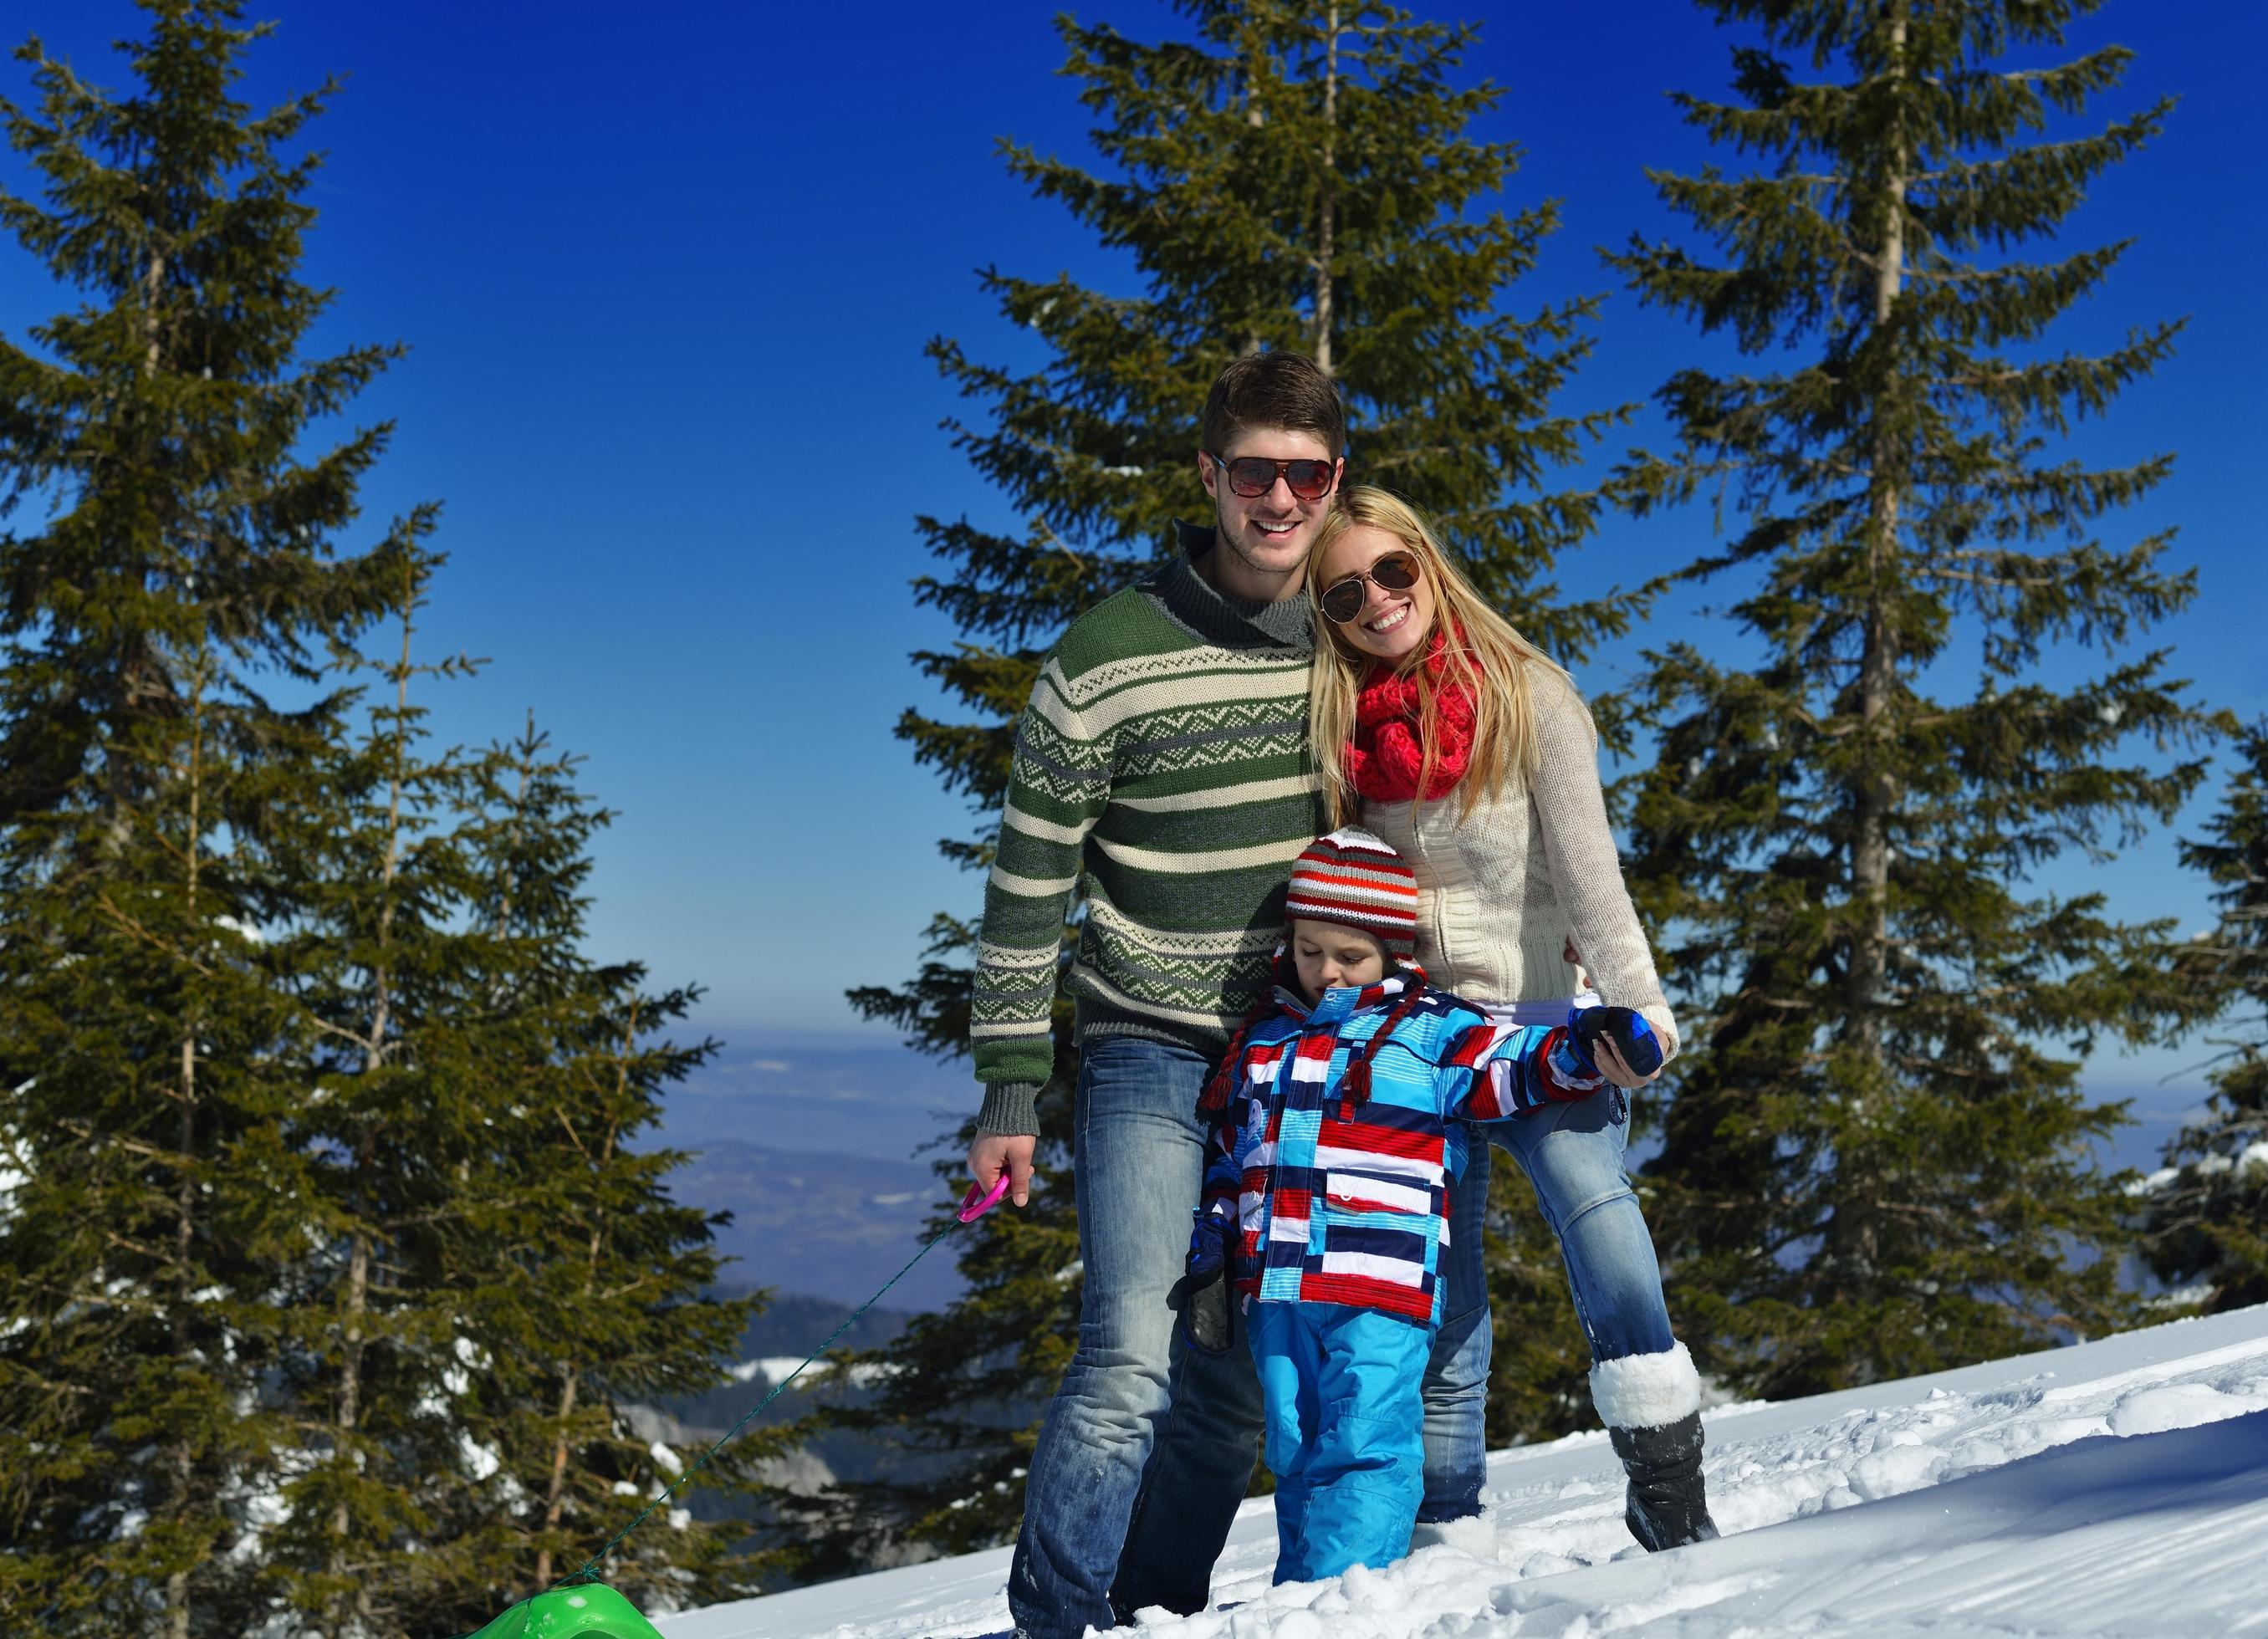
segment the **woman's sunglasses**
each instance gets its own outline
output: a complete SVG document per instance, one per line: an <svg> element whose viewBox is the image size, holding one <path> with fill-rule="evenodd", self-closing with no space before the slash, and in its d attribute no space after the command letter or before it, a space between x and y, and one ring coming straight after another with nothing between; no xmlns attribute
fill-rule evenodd
<svg viewBox="0 0 2268 1639"><path fill-rule="evenodd" d="M1220 471L1226 474L1232 493L1243 498L1256 498L1270 493L1281 475L1294 497L1305 501L1318 501L1329 493L1335 480L1335 463L1329 460L1307 459L1283 460L1256 457L1245 457L1228 459L1210 451L1204 452Z"/></svg>
<svg viewBox="0 0 2268 1639"><path fill-rule="evenodd" d="M1388 552L1373 562L1367 570L1343 577L1323 591L1318 601L1323 614L1336 625L1353 622L1361 614L1366 603L1366 581L1387 592L1403 592L1417 584L1422 574L1416 556L1405 552Z"/></svg>

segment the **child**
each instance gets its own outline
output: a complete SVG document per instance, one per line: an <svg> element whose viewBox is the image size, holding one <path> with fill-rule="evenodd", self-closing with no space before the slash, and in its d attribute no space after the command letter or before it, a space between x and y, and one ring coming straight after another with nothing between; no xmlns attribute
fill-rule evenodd
<svg viewBox="0 0 2268 1639"><path fill-rule="evenodd" d="M1422 1491L1422 1378L1441 1313L1439 1252L1447 1237L1446 1190L1465 1165L1463 1120L1509 1119L1549 1099L1584 1099L1606 1084L1592 1053L1602 1035L1642 1074L1660 1060L1646 1023L1629 1009L1582 1008L1562 1027L1496 1025L1454 996L1432 989L1409 959L1416 930L1416 878L1402 857L1372 833L1349 827L1310 844L1292 868L1288 904L1290 974L1280 961L1274 1004L1241 1030L1199 1105L1213 1132L1189 1268L1192 1297L1227 1270L1240 1299L1266 1404L1266 1461L1277 1478L1278 1583L1335 1576L1358 1562L1378 1568L1406 1554Z"/></svg>

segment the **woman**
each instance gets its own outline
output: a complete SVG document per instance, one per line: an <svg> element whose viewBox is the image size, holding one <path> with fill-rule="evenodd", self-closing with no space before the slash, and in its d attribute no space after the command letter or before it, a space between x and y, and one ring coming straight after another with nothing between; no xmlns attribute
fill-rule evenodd
<svg viewBox="0 0 2268 1639"><path fill-rule="evenodd" d="M1359 821L1394 846L1417 870L1420 895L1417 957L1432 982L1514 1024L1563 1022L1586 970L1603 1003L1638 1011L1668 1056L1678 1036L1621 874L1600 788L1594 727L1570 678L1480 599L1412 508L1386 490L1351 487L1312 547L1307 570L1321 627L1312 684L1311 731L1336 824ZM1592 1398L1630 1476L1626 1520L1648 1550L1713 1537L1700 1471L1699 1381L1689 1354L1672 1334L1653 1245L1623 1166L1629 1088L1652 1078L1602 1060L1616 1090L1480 1129L1519 1159L1562 1246L1577 1312L1592 1350ZM1484 1393L1489 1331L1484 1316L1466 1332L1462 1359L1440 1376ZM1429 1405L1429 1418L1473 1430L1478 1417ZM1475 1144L1469 1170L1485 1176L1487 1147ZM1452 1243L1477 1266L1478 1236ZM1476 1268L1452 1290L1484 1290Z"/></svg>

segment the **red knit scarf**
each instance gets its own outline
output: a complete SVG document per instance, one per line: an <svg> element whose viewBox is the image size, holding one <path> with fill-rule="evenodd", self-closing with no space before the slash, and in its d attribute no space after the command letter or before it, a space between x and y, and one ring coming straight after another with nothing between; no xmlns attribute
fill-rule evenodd
<svg viewBox="0 0 2268 1639"><path fill-rule="evenodd" d="M1447 630L1436 628L1421 664L1436 695L1435 761L1421 793L1418 788L1425 748L1420 738L1418 680L1415 670L1400 673L1380 667L1358 689L1354 734L1344 750L1344 767L1350 784L1364 798L1388 802L1439 798L1454 790L1466 771L1471 753L1476 712L1470 687L1471 664L1459 629L1457 650L1453 661Z"/></svg>

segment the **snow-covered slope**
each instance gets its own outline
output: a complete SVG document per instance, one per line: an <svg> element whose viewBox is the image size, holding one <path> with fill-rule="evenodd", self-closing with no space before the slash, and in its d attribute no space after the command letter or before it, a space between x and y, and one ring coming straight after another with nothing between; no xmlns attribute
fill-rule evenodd
<svg viewBox="0 0 2268 1639"><path fill-rule="evenodd" d="M1265 1501L1245 1506L1214 1579L1214 1608L1194 1618L1145 1613L1144 1639L1577 1639L1625 1631L1698 1639L1773 1635L2161 1635L2268 1634L2268 1306L1863 1390L1709 1413L1708 1480L1724 1540L1652 1557L1635 1550L1621 1522L1621 1478L1602 1435L1493 1456L1484 1524L1378 1572L1270 1589L1273 1522ZM668 1639L959 1639L1007 1632L1005 1548L681 1614L658 1623Z"/></svg>

